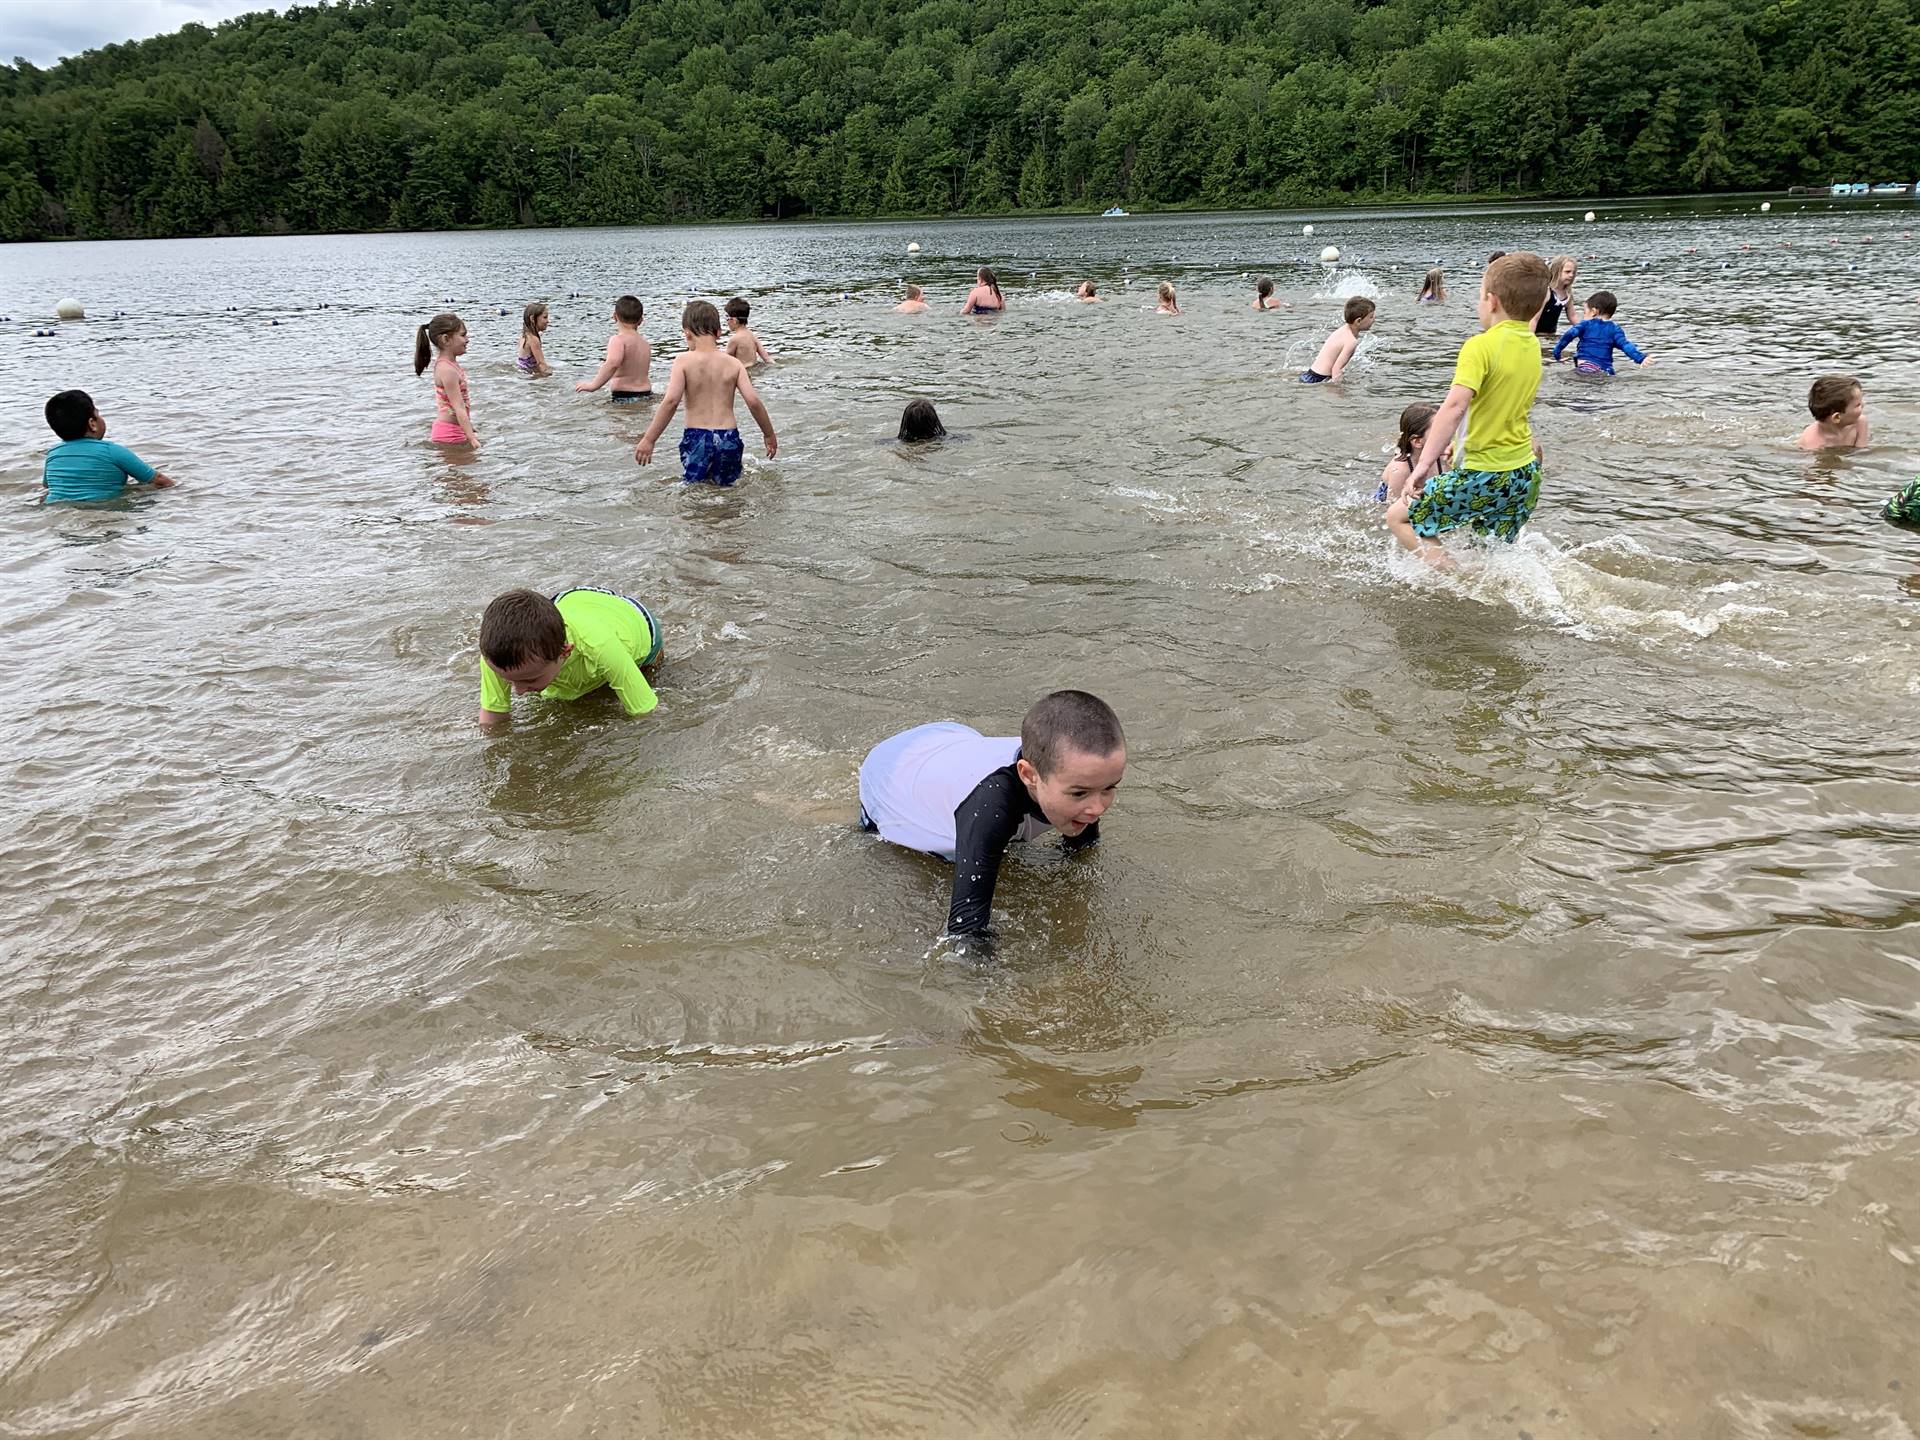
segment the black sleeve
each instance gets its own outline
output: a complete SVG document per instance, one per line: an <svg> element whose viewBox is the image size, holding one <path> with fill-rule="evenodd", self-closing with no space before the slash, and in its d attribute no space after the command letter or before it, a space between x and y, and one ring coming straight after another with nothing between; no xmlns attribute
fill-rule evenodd
<svg viewBox="0 0 1920 1440"><path fill-rule="evenodd" d="M955 811L956 843L952 895L946 933L956 936L986 935L990 922L992 900L1002 859L1026 809L1028 796L1010 766L990 773L965 797Z"/></svg>

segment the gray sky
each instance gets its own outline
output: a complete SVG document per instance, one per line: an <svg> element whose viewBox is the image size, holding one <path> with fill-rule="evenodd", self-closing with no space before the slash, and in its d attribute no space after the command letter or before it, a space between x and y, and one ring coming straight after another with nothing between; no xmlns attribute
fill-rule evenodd
<svg viewBox="0 0 1920 1440"><path fill-rule="evenodd" d="M241 13L282 8L286 0L0 0L0 63L10 63L17 55L45 68L60 58L111 43L163 34L195 21L211 26Z"/></svg>

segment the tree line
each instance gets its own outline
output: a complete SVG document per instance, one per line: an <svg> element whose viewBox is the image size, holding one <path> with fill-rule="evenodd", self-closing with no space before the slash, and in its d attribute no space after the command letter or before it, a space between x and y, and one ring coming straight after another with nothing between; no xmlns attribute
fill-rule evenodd
<svg viewBox="0 0 1920 1440"><path fill-rule="evenodd" d="M1916 180L1920 149L1920 0L1122 0L336 0L90 51L43 70L21 60L0 69L0 239L611 224L726 218L1271 205L1452 195L1584 195L1781 187L1840 178Z"/></svg>

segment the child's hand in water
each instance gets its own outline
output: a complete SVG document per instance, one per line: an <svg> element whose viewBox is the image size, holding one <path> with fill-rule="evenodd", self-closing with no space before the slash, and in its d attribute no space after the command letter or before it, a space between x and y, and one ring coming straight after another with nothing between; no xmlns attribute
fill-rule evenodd
<svg viewBox="0 0 1920 1440"><path fill-rule="evenodd" d="M766 457L771 460L776 457L778 445L777 437L769 431L764 437Z"/></svg>
<svg viewBox="0 0 1920 1440"><path fill-rule="evenodd" d="M576 382L573 388L577 392L590 392L594 387L592 382L584 380Z"/></svg>
<svg viewBox="0 0 1920 1440"><path fill-rule="evenodd" d="M635 445L634 456L637 463L644 466L652 463L655 446L651 440L644 438Z"/></svg>
<svg viewBox="0 0 1920 1440"><path fill-rule="evenodd" d="M153 477L151 483L157 488L172 488L178 483L173 478L163 473L156 473Z"/></svg>

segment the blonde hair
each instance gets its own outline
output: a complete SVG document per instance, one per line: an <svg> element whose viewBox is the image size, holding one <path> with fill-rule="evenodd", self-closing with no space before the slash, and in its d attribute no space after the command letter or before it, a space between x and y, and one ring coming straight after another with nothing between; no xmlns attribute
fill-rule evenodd
<svg viewBox="0 0 1920 1440"><path fill-rule="evenodd" d="M1158 296L1161 302L1169 304L1177 303L1175 287L1170 281L1161 281L1158 287Z"/></svg>
<svg viewBox="0 0 1920 1440"><path fill-rule="evenodd" d="M1427 273L1417 298L1424 299L1430 296L1437 301L1445 301L1445 295L1443 271L1440 267L1433 267Z"/></svg>
<svg viewBox="0 0 1920 1440"><path fill-rule="evenodd" d="M1560 283L1560 278L1563 268L1572 267L1577 274L1577 258L1571 255L1557 255L1548 264L1549 289ZM1569 298L1571 298L1571 286L1574 276L1569 276L1567 282L1569 289Z"/></svg>

